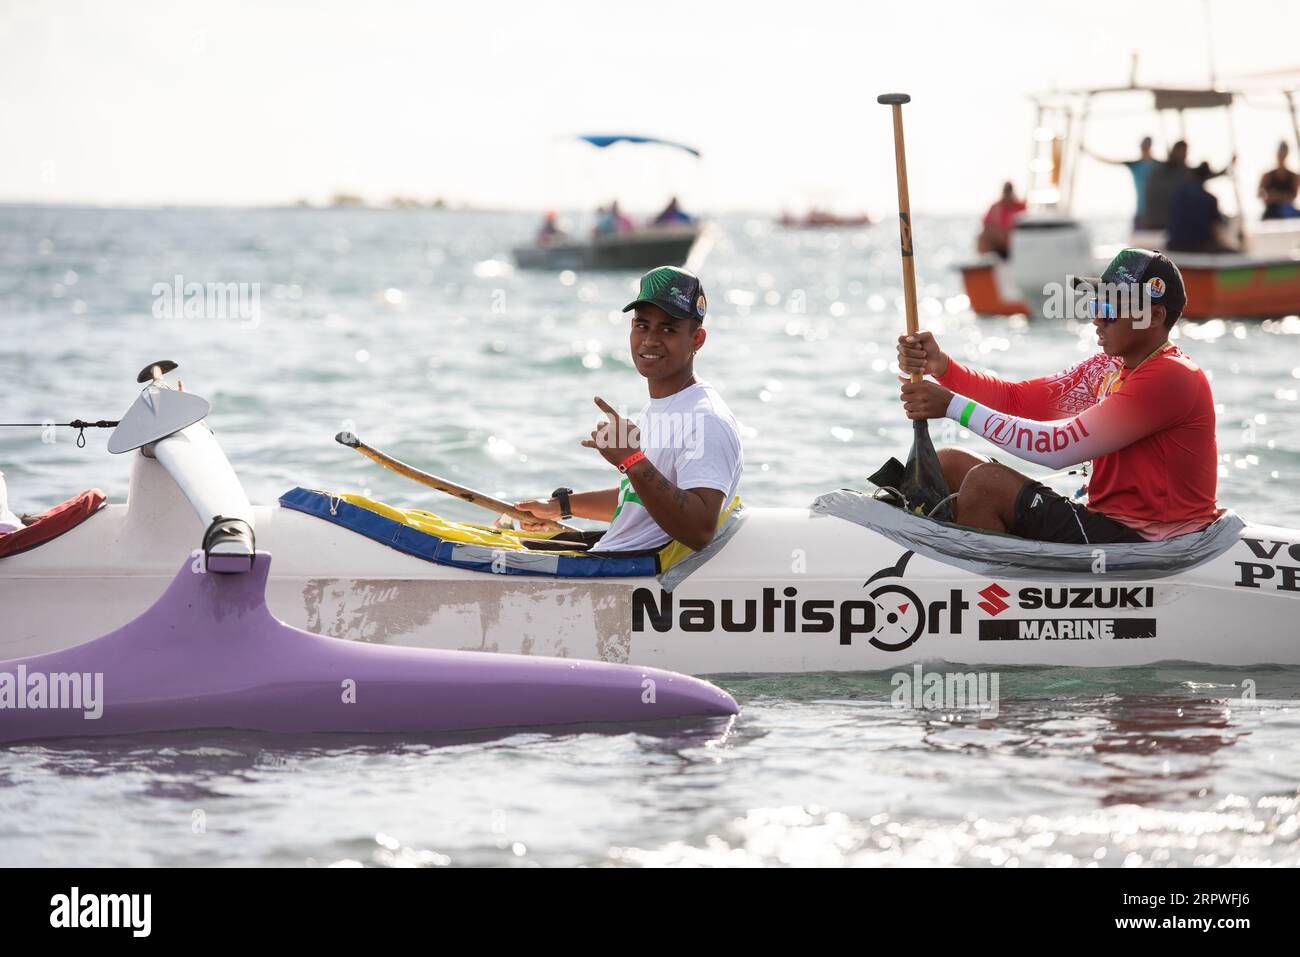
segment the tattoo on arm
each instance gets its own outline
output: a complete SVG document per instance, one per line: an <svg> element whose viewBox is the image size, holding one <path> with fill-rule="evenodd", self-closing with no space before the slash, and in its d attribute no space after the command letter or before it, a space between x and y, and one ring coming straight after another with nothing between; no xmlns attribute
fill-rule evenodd
<svg viewBox="0 0 1300 957"><path fill-rule="evenodd" d="M671 482L648 460L643 460L642 466L644 481L653 487L654 491L666 494L671 502L680 510L684 510L688 507L690 498L687 492L677 487Z"/></svg>

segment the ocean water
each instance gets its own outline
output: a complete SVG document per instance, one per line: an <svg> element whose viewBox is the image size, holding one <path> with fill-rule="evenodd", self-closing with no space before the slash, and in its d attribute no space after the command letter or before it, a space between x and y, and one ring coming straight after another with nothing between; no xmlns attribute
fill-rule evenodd
<svg viewBox="0 0 1300 957"><path fill-rule="evenodd" d="M1300 669L1211 669L1172 666L1121 670L1003 669L997 717L893 709L889 674L718 677L744 708L734 721L466 736L414 741L189 735L0 749L0 864L547 865L917 864L1127 866L1300 863ZM473 519L474 511L377 468L332 440L344 428L408 461L510 499L609 483L607 465L579 442L597 420L594 395L635 412L645 391L627 356L625 304L635 287L635 274L518 273L508 250L533 230L532 217L513 213L338 210L112 210L0 207L0 422L117 418L136 394L135 372L157 358L176 359L187 387L213 401L211 421L253 501L269 501L294 484L351 491ZM906 452L911 431L898 406L892 356L902 314L894 225L840 232L785 232L763 217L724 217L701 272L712 306L698 372L721 389L746 429L745 499L752 504L804 504L831 487L857 487L886 457ZM1180 342L1211 374L1218 404L1222 502L1263 523L1300 525L1293 484L1300 471L1300 318L1264 323L1215 321L1182 328ZM972 221L928 218L915 226L922 320L955 356L1018 378L1060 369L1091 352L1088 328L972 316L955 268L971 245ZM121 500L130 462L105 453L106 433L90 432L81 450L68 432L0 428L0 460L14 510L35 512L94 484ZM166 313L167 291L178 283L255 283L257 305L204 318ZM1100 223L1097 238L1119 240L1122 225Z"/></svg>

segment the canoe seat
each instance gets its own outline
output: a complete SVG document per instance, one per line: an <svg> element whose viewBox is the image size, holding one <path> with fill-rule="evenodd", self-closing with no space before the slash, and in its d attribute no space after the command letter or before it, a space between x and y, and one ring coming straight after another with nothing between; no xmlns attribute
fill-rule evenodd
<svg viewBox="0 0 1300 957"><path fill-rule="evenodd" d="M360 496L331 493L297 487L279 498L281 506L315 516L413 556L448 566L492 573L544 577L653 577L659 573L659 555L626 558L591 555L582 551L530 551L520 539L544 537L489 525L456 522L422 510L397 508Z"/></svg>
<svg viewBox="0 0 1300 957"><path fill-rule="evenodd" d="M543 577L590 578L628 578L661 576L661 586L669 591L722 549L739 527L745 512L737 496L722 513L714 540L700 552L671 541L653 555L630 557L601 555L583 551L530 551L524 540L548 537L544 534L449 520L428 511L398 508L358 495L332 493L298 487L279 497L280 506L315 516L425 561L482 572Z"/></svg>

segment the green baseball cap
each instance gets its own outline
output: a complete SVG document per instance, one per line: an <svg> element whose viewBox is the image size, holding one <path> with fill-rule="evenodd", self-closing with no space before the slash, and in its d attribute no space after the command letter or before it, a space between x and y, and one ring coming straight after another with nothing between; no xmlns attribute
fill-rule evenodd
<svg viewBox="0 0 1300 957"><path fill-rule="evenodd" d="M704 318L707 310L707 301L699 278L690 271L675 266L662 266L651 270L641 277L637 298L623 308L622 312L628 312L642 304L655 305L675 319Z"/></svg>
<svg viewBox="0 0 1300 957"><path fill-rule="evenodd" d="M1086 285L1096 292L1107 286L1129 285L1139 290L1139 303L1159 304L1164 305L1171 324L1180 317L1187 304L1187 295L1181 272L1168 256L1159 251L1140 248L1125 248L1116 254L1099 277L1074 277L1074 286Z"/></svg>

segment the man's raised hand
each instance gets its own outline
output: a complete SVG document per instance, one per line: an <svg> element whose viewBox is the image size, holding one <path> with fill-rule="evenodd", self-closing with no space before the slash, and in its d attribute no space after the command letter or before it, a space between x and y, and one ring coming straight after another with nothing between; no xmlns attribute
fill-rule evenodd
<svg viewBox="0 0 1300 957"><path fill-rule="evenodd" d="M607 402L597 395L593 400L598 408L605 413L606 419L598 423L588 439L582 440L581 444L586 447L595 449L611 464L617 466L639 449L639 431L635 424L619 415Z"/></svg>

